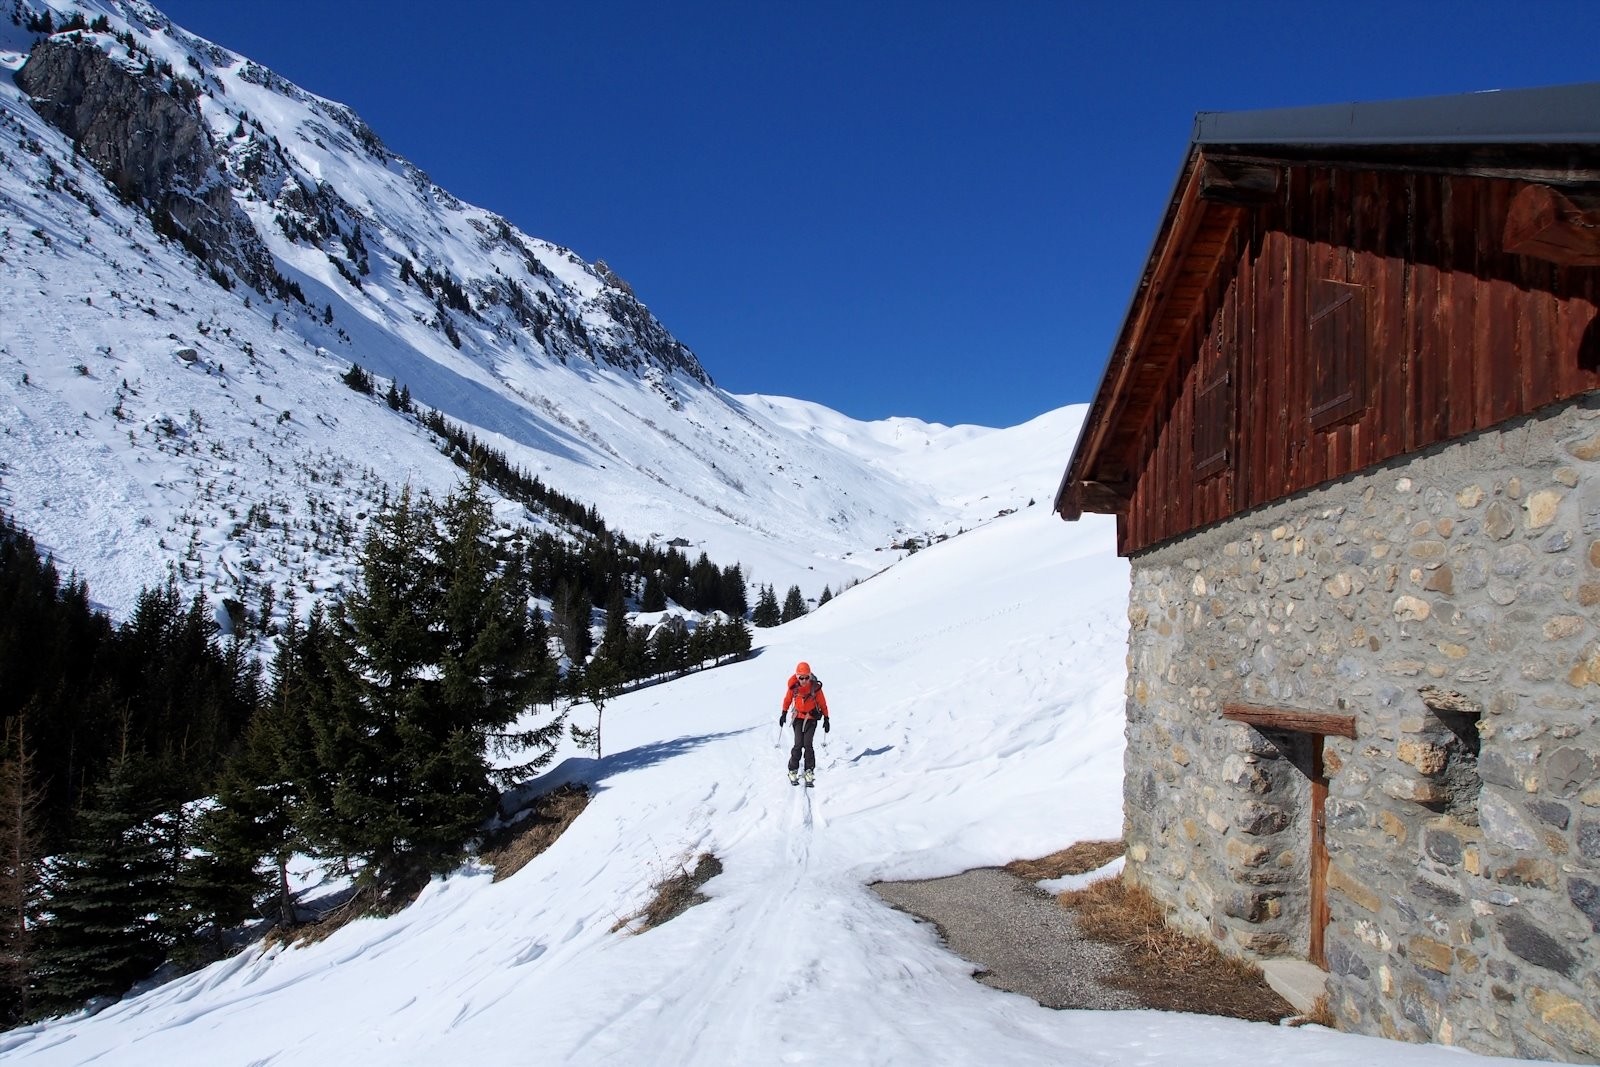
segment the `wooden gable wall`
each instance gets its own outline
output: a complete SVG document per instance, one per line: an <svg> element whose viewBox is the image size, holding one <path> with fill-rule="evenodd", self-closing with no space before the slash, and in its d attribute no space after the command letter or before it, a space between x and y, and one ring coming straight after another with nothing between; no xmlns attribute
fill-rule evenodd
<svg viewBox="0 0 1600 1067"><path fill-rule="evenodd" d="M1285 169L1280 194L1260 207L1223 209L1203 239L1221 243L1208 293L1179 334L1161 340L1178 345L1160 396L1130 457L1137 485L1119 522L1119 550L1126 555L1263 503L1600 387L1600 268L1567 266L1504 251L1502 236L1512 199L1525 183L1508 178L1296 164Z"/></svg>

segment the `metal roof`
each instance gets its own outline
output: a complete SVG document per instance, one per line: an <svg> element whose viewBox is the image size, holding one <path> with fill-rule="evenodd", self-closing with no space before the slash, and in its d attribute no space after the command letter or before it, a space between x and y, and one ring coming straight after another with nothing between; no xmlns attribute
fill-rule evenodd
<svg viewBox="0 0 1600 1067"><path fill-rule="evenodd" d="M1335 145L1563 143L1570 144L1600 143L1600 82L1560 86L1504 90L1383 101L1230 112L1199 112L1196 117L1192 144L1331 144Z"/></svg>

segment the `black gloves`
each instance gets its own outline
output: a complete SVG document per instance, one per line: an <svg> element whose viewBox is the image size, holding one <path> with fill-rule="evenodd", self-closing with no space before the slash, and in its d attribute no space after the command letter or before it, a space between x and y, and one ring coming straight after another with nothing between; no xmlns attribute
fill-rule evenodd
<svg viewBox="0 0 1600 1067"><path fill-rule="evenodd" d="M786 712L780 714L780 718L779 721L780 727L784 726L786 723L787 716Z"/></svg>
<svg viewBox="0 0 1600 1067"><path fill-rule="evenodd" d="M823 722L823 729L825 733L829 732L831 728L831 719L824 715Z"/></svg>

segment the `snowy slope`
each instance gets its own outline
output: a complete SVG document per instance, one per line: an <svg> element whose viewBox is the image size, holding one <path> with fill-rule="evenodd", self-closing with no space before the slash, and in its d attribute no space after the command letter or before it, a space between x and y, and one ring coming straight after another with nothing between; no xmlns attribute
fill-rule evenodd
<svg viewBox="0 0 1600 1067"><path fill-rule="evenodd" d="M885 906L866 886L877 878L943 875L1119 833L1127 566L1113 555L1111 523L1095 517L1067 526L1037 505L923 551L802 620L769 632L755 659L619 698L605 716L605 759L568 758L542 784L581 779L596 786L595 800L551 850L499 885L476 869L433 881L419 902L393 919L361 921L307 947L249 952L86 1017L16 1031L0 1038L6 1063L214 1065L277 1063L449 1064L1211 1064L1241 1062L1402 1065L1466 1062L1453 1050L1184 1014L1057 1012L977 983L927 926ZM793 789L783 778L777 711L784 679L803 656L826 681L836 726L825 742L816 790ZM704 887L711 901L642 936L610 932L648 898L653 882L704 850L720 856L725 872ZM991 469L1010 468L1007 447L989 452Z"/></svg>

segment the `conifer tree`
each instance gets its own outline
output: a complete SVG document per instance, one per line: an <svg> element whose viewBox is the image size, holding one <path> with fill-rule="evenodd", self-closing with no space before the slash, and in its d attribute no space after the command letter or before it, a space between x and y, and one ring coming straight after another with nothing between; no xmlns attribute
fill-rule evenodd
<svg viewBox="0 0 1600 1067"><path fill-rule="evenodd" d="M599 653L620 666L624 661L628 626L625 597L620 579L613 579L608 593L606 607L606 620Z"/></svg>
<svg viewBox="0 0 1600 1067"><path fill-rule="evenodd" d="M414 503L407 488L398 501L383 506L369 527L361 558L362 580L331 612L325 658L329 687L327 703L310 709L317 759L329 782L331 810L320 835L322 851L364 860L358 887L376 895L403 882L411 882L426 869L417 853L425 830L436 825L431 813L422 808L420 780L431 742L417 720L426 713L428 674L437 664L430 655L432 612L437 605L437 567L424 564L429 541L427 510Z"/></svg>
<svg viewBox="0 0 1600 1067"><path fill-rule="evenodd" d="M44 798L34 778L21 718L7 719L4 745L0 747L0 1026L9 1027L29 1017L30 972L34 964L34 933L42 903L39 884L40 834L38 810Z"/></svg>
<svg viewBox="0 0 1600 1067"><path fill-rule="evenodd" d="M645 579L642 596L641 610L648 613L665 611L667 605L667 599L660 576L657 572L651 572Z"/></svg>
<svg viewBox="0 0 1600 1067"><path fill-rule="evenodd" d="M571 728L571 734L575 743L594 752L596 760L603 758L602 736L603 714L608 702L621 691L622 677L615 664L606 659L597 658L585 669L576 673L576 680L573 685L574 693L592 705L595 710L595 726L591 729L580 728L575 722Z"/></svg>
<svg viewBox="0 0 1600 1067"><path fill-rule="evenodd" d="M779 625L783 620L781 612L774 590L770 584L762 587L753 616L753 621L756 626L765 628Z"/></svg>
<svg viewBox="0 0 1600 1067"><path fill-rule="evenodd" d="M170 822L170 795L163 795L161 770L138 756L120 758L108 779L93 790L89 804L78 814L70 848L56 859L46 878L51 919L43 928L36 958L36 1013L56 1013L75 1008L96 995L120 995L163 961L173 940L161 917L172 913L174 836Z"/></svg>
<svg viewBox="0 0 1600 1067"><path fill-rule="evenodd" d="M496 558L492 514L475 475L441 506L412 502L408 493L376 516L362 551L362 581L334 610L329 629L327 699L310 707L319 764L328 775L332 813L323 835L337 853L363 860L360 886L380 893L416 882L425 872L449 870L495 800L487 751L523 757L522 764L492 772L501 781L515 780L549 761L562 728L559 718L533 727L520 722L548 685L547 652L529 613L530 589L522 555L514 552L503 564Z"/></svg>
<svg viewBox="0 0 1600 1067"><path fill-rule="evenodd" d="M818 608L830 602L833 598L833 594L829 586L825 585L823 590L818 600Z"/></svg>
<svg viewBox="0 0 1600 1067"><path fill-rule="evenodd" d="M512 730L538 700L547 686L548 654L542 620L535 624L529 608L532 594L523 554L515 551L503 564L496 559L491 538L492 513L475 472L442 507L437 554L444 570L440 706L436 729L445 735L458 731L462 735L458 749L471 755L451 773L458 778L453 787L462 796L478 795L482 803L472 822L482 817L493 802L490 776L507 785L545 766L552 757L562 724L558 722ZM491 772L484 753L486 744L500 757L518 756L522 763ZM615 587L616 614L625 625L620 582Z"/></svg>
<svg viewBox="0 0 1600 1067"><path fill-rule="evenodd" d="M781 621L785 623L798 619L808 613L805 600L798 585L792 585L787 593L782 610Z"/></svg>

